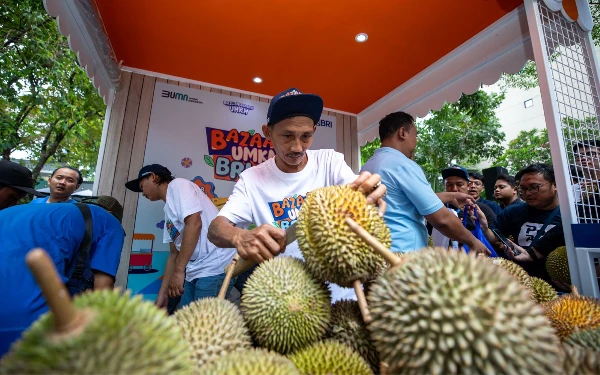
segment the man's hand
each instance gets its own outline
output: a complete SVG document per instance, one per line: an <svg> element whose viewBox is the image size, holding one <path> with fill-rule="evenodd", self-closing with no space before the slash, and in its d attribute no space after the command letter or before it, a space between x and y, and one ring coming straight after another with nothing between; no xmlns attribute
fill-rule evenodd
<svg viewBox="0 0 600 375"><path fill-rule="evenodd" d="M158 308L162 309L166 309L168 304L168 296L166 291L162 291L162 289L159 293L155 302L155 304Z"/></svg>
<svg viewBox="0 0 600 375"><path fill-rule="evenodd" d="M271 259L284 251L286 246L286 235L284 229L276 228L268 224L264 224L251 230L246 230L238 232L233 239L233 243L241 257L259 263Z"/></svg>
<svg viewBox="0 0 600 375"><path fill-rule="evenodd" d="M473 222L474 223L476 219L474 214L474 210L477 210L477 218L479 221L481 229L485 232L489 229L489 224L485 215L477 204L473 204L465 207L466 211Z"/></svg>
<svg viewBox="0 0 600 375"><path fill-rule="evenodd" d="M476 204L475 203L470 195L465 193L456 192L451 194L453 194L452 200L450 203L454 206L463 209L465 206L470 205L472 206Z"/></svg>
<svg viewBox="0 0 600 375"><path fill-rule="evenodd" d="M383 199L387 190L386 186L381 184L381 176L377 174L372 174L367 171L363 171L357 179L348 185L353 189L367 195L367 203L372 204L377 204L379 208L378 212L381 217L385 213L386 205L385 201Z"/></svg>
<svg viewBox="0 0 600 375"><path fill-rule="evenodd" d="M469 251L477 255L478 256L487 256L492 255L490 251L482 242L475 238L474 242L470 244L467 244L469 248Z"/></svg>
<svg viewBox="0 0 600 375"><path fill-rule="evenodd" d="M178 297L182 295L184 290L184 273L175 271L171 276L169 280L168 291L168 296L172 298Z"/></svg>
<svg viewBox="0 0 600 375"><path fill-rule="evenodd" d="M514 255L511 249L507 246L503 244L502 249L508 256L510 258L514 261L527 262L531 262L534 260L526 250L522 247L516 244L512 240L508 240L515 249L519 254L518 255ZM543 255L533 248L531 249L539 259L543 258Z"/></svg>

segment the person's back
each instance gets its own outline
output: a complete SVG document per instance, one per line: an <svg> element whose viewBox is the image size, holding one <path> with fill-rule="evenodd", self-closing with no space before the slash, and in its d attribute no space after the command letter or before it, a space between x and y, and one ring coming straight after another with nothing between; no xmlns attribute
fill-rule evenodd
<svg viewBox="0 0 600 375"><path fill-rule="evenodd" d="M381 147L364 165L361 170L379 174L382 179L382 183L387 186L387 195L385 199L387 206L384 218L391 231L392 241L391 250L395 252L408 252L423 248L427 246L428 233L425 224L424 216L434 213L442 207L442 203L433 192L426 180L421 168L414 162L398 151L389 147Z"/></svg>
<svg viewBox="0 0 600 375"><path fill-rule="evenodd" d="M5 302L0 305L0 356L8 350L10 344L42 314L48 309L41 292L25 263L26 253L34 248L40 247L46 250L52 259L61 278L66 283L70 278L85 231L85 222L77 206L73 204L47 204L31 205L27 204L14 207L0 211L0 255L0 294ZM118 221L109 213L100 207L90 206L95 230L90 258L93 268L114 276L118 264L123 238L123 233ZM112 246L117 250L110 250Z"/></svg>

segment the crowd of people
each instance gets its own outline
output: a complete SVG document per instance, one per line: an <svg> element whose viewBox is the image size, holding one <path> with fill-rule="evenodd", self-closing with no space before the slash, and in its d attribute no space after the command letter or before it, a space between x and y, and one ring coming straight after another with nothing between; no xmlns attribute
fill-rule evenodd
<svg viewBox="0 0 600 375"><path fill-rule="evenodd" d="M381 145L357 176L347 164L342 154L331 150L310 150L324 105L321 97L292 88L275 96L269 106L266 123L262 128L264 136L271 141L275 150L275 157L242 173L224 207L219 211L198 186L186 179L174 178L168 168L158 164L143 166L136 179L126 182L126 188L152 201L164 201L163 242L168 243L170 250L156 305L171 312L200 298L216 297L225 278L224 270L235 254L259 264L280 255L303 258L296 242L286 246L286 229L297 215L290 215L280 222L275 221L270 205L294 197L298 211L308 192L321 187L346 184L366 195L368 204L375 204L391 230L393 252L410 252L426 247L431 237L437 246L485 255L497 254L517 262L531 274L552 282L545 271L544 259L556 246L565 245L554 173L550 165L534 164L520 171L516 176L501 175L496 178L492 200L482 198L485 180L482 174L454 165L440 171L446 191L437 193L433 191L422 170L413 160L418 136L414 118L403 112L392 113L379 122ZM0 357L26 328L47 310L42 293L25 265L25 255L31 248L42 247L48 252L72 296L87 290L114 287L125 235L121 224L123 208L115 198L108 196L93 197L78 203L70 197L84 181L78 169L65 166L54 171L49 179L50 195L27 204L16 204L29 193L38 196L29 169L8 161L0 161L0 274L0 293L7 301L0 306ZM598 142L580 144L576 153L598 169ZM228 288L240 291L256 266L231 279ZM356 298L353 290L332 285L332 300ZM582 208L589 199L595 199L593 193L577 201ZM581 175L582 182L598 176ZM479 224L481 236L474 235Z"/></svg>

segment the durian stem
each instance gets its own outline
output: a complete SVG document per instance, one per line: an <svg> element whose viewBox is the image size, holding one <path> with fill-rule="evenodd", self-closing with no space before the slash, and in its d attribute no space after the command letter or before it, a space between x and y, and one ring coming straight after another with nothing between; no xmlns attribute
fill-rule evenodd
<svg viewBox="0 0 600 375"><path fill-rule="evenodd" d="M26 257L26 263L33 275L45 298L54 318L55 330L58 332L64 332L73 329L73 326L79 324L78 313L74 306L69 294L62 281L57 271L53 262L46 251L40 248L37 248L30 251Z"/></svg>
<svg viewBox="0 0 600 375"><path fill-rule="evenodd" d="M575 285L571 285L571 294L576 295L574 296L579 296L579 293L577 287Z"/></svg>
<svg viewBox="0 0 600 375"><path fill-rule="evenodd" d="M369 311L368 306L364 292L360 280L354 280L353 284L361 314L365 323L368 324L370 323L372 319Z"/></svg>
<svg viewBox="0 0 600 375"><path fill-rule="evenodd" d="M380 242L357 223L352 219L350 217L346 217L345 221L352 231L355 233L370 246L380 255L383 257L386 262L393 266L401 265L403 261L387 248Z"/></svg>
<svg viewBox="0 0 600 375"><path fill-rule="evenodd" d="M235 254L235 255L232 260L230 265L227 270L224 280L219 293L218 295L218 299L224 299L228 288L228 286L232 278L235 267L239 259L239 254Z"/></svg>

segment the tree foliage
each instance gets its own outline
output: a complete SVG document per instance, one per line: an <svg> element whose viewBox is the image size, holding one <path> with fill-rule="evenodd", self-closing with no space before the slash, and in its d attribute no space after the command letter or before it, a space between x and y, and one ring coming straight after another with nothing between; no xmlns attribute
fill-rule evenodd
<svg viewBox="0 0 600 375"><path fill-rule="evenodd" d="M500 85L503 90L510 88L524 89L525 90L534 88L538 86L538 77L535 62L533 61L528 61L520 72L511 75L507 74L503 75L500 81ZM593 42L596 46L600 45L600 4L590 4L591 15L594 22L594 26L591 33Z"/></svg>
<svg viewBox="0 0 600 375"><path fill-rule="evenodd" d="M3 158L8 160L13 152L19 150L27 151L36 162L33 172L35 179L46 162L51 161L69 164L81 168L88 178L93 172L98 152L105 106L83 70L77 63L76 55L69 49L67 39L60 34L54 21L45 11L42 0L2 0L0 4L0 112L0 152Z"/></svg>
<svg viewBox="0 0 600 375"><path fill-rule="evenodd" d="M508 147L503 154L496 160L495 165L505 167L511 175L515 175L520 170L534 163L543 163L552 164L547 129L534 129L526 131L521 131L517 137L509 142Z"/></svg>
<svg viewBox="0 0 600 375"><path fill-rule="evenodd" d="M467 165L474 165L484 160L498 158L502 153L503 149L501 144L505 137L501 130L501 125L494 111L501 103L504 98L504 94L488 94L480 90L471 95L463 95L457 102L445 104L440 110L431 112L431 116L417 122L418 136L418 141L415 153L415 160L422 168L428 180L436 191L440 189L439 182L441 170L450 165L453 161ZM376 139L361 148L361 159L363 163L371 157L373 153L380 145L380 140Z"/></svg>

